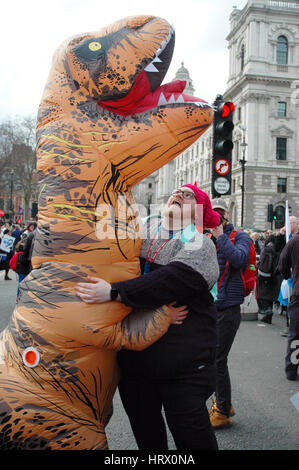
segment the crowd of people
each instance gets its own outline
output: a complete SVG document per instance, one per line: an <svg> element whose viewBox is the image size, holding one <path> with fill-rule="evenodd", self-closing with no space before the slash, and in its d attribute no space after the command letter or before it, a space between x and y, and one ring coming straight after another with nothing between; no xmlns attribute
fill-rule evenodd
<svg viewBox="0 0 299 470"><path fill-rule="evenodd" d="M167 422L175 441L177 449L218 449L214 429L230 426L232 417L235 413L232 403L228 357L241 321L241 308L245 295L242 273L248 266L252 241L255 249L257 264L257 279L255 293L263 323L271 324L274 304L280 305L281 313L287 312L288 342L285 363L286 379L295 380L298 367L291 362L291 341L299 339L298 312L299 287L298 282L299 225L295 216L290 217L291 231L291 240L287 243L285 226L276 232L267 230L263 233L235 229L229 218L228 206L222 198L212 200L195 185L187 184L172 193L161 216L149 219L145 224L147 235L144 239L140 255L141 276L132 280L110 284L103 280L94 278L91 283L79 283L76 287L76 293L85 303L100 303L110 301L119 301L135 309L154 309L163 305L172 305L174 310L178 308L178 321L172 321L167 333L144 351L121 350L118 354L118 361L121 373L119 387L121 399L128 416L139 449L167 449L166 429L162 412L164 408ZM1 269L5 269L5 280L10 280L8 275L13 256L21 253L21 261L18 273L20 282L31 270L30 260L36 222L25 226L11 225L6 222L1 229L1 241L6 234L15 239L10 251L1 251ZM288 280L292 277L293 291L287 300L281 294L283 279ZM202 221L204 233L190 230L190 224L196 228L198 221L198 207L203 208ZM207 399L212 396L213 400L209 411L206 406Z"/></svg>
<svg viewBox="0 0 299 470"><path fill-rule="evenodd" d="M18 284L28 275L32 268L31 263L31 259L33 246L33 242L37 223L34 221L27 224L19 223L14 224L6 221L4 221L0 227L0 271L5 270L4 280L9 281L13 279L9 275L11 270L16 272L18 276ZM17 297L19 293L19 288L18 286Z"/></svg>
<svg viewBox="0 0 299 470"><path fill-rule="evenodd" d="M283 276L279 269L279 262L280 256L286 244L286 226L276 231L269 230L259 233L251 231L247 231L254 243L256 250L258 273L258 280L256 294L259 310L259 314L262 315L261 321L271 325L274 309L278 310L281 315L286 314L286 329L281 332L281 336L287 336L288 332L289 322L287 309L288 301L281 293L281 287L283 280ZM299 224L296 216L290 216L290 234L292 237L299 233Z"/></svg>

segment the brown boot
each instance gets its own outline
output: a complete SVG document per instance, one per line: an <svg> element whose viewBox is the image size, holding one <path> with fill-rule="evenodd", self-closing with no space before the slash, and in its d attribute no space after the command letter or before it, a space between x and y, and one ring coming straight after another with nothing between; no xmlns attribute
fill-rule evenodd
<svg viewBox="0 0 299 470"><path fill-rule="evenodd" d="M211 407L209 411L209 416L212 427L215 429L227 428L231 426L231 416L235 414L233 407L231 405L230 413L234 413L228 417L224 414L220 412L218 408L217 409L216 401L214 400Z"/></svg>
<svg viewBox="0 0 299 470"><path fill-rule="evenodd" d="M217 399L213 398L211 407L209 413L210 415L211 410L214 408L218 409L217 408L216 404L216 400ZM231 405L230 410L230 417L233 417L235 415L235 411L233 405Z"/></svg>

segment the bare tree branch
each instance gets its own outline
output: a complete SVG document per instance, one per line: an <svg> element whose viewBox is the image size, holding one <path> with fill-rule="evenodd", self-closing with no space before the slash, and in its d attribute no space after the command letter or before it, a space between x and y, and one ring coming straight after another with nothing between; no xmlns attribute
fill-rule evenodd
<svg viewBox="0 0 299 470"><path fill-rule="evenodd" d="M7 120L0 123L0 194L10 194L10 174L13 169L14 173L13 179L15 190L22 190L25 203L25 219L29 218L28 217L30 200L36 191L37 185L34 177L36 166L35 139L35 128L36 122L34 118L29 116L25 117L17 118L13 120Z"/></svg>

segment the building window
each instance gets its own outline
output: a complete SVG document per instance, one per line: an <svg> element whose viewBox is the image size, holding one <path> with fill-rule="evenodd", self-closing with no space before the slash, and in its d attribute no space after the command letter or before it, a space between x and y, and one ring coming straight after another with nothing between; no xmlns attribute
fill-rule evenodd
<svg viewBox="0 0 299 470"><path fill-rule="evenodd" d="M276 141L276 159L279 160L286 160L287 154L287 139L285 138L277 138Z"/></svg>
<svg viewBox="0 0 299 470"><path fill-rule="evenodd" d="M287 103L285 102L278 102L277 107L277 113L278 117L286 117L286 111Z"/></svg>
<svg viewBox="0 0 299 470"><path fill-rule="evenodd" d="M245 47L246 46L242 45L241 50L240 61L241 59L241 70L242 72L244 68L245 56Z"/></svg>
<svg viewBox="0 0 299 470"><path fill-rule="evenodd" d="M277 52L276 54L277 64L282 65L286 65L288 62L288 41L286 37L284 36L279 36L277 42Z"/></svg>
<svg viewBox="0 0 299 470"><path fill-rule="evenodd" d="M238 121L241 121L242 113L241 107L238 107Z"/></svg>
<svg viewBox="0 0 299 470"><path fill-rule="evenodd" d="M152 183L148 183L148 188L151 189L152 187Z"/></svg>
<svg viewBox="0 0 299 470"><path fill-rule="evenodd" d="M277 192L280 193L286 193L287 191L287 178L278 178L277 181Z"/></svg>

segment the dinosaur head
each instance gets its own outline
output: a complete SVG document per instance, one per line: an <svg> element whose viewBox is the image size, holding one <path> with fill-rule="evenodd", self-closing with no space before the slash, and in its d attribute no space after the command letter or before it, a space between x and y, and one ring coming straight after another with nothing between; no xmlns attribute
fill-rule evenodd
<svg viewBox="0 0 299 470"><path fill-rule="evenodd" d="M161 167L171 161L192 144L211 125L213 118L212 107L198 98L184 94L185 81L178 81L160 85L169 67L174 47L174 31L167 21L153 16L139 16L121 20L95 33L81 34L65 41L54 55L53 64L40 106L37 130L37 166L41 187L39 199L39 220L44 222L52 221L50 233L47 225L43 237L50 237L54 229L57 236L50 249L57 254L60 249L61 260L65 261L69 244L78 254L78 244L83 245L82 260L89 251L91 235L94 244L107 239L106 220L114 236L119 227L121 231L113 260L117 260L120 252L129 259L137 251L134 242L137 215L132 214L134 202L129 189ZM48 248L48 240L39 244L45 252ZM104 248L109 260L110 250L104 243ZM133 233L132 244L127 242ZM41 259L50 258L48 252ZM73 239L74 230L79 237ZM96 236L92 234L96 224ZM101 264L104 255L101 251ZM102 213L99 208L105 206Z"/></svg>
<svg viewBox="0 0 299 470"><path fill-rule="evenodd" d="M96 32L79 35L70 40L66 48L68 68L76 87L86 89L91 97L100 101L117 100L126 97L140 76L145 76L147 81L146 89L155 90L161 83L169 67L173 53L175 38L174 30L167 21L153 16L138 16L124 19L117 22Z"/></svg>

